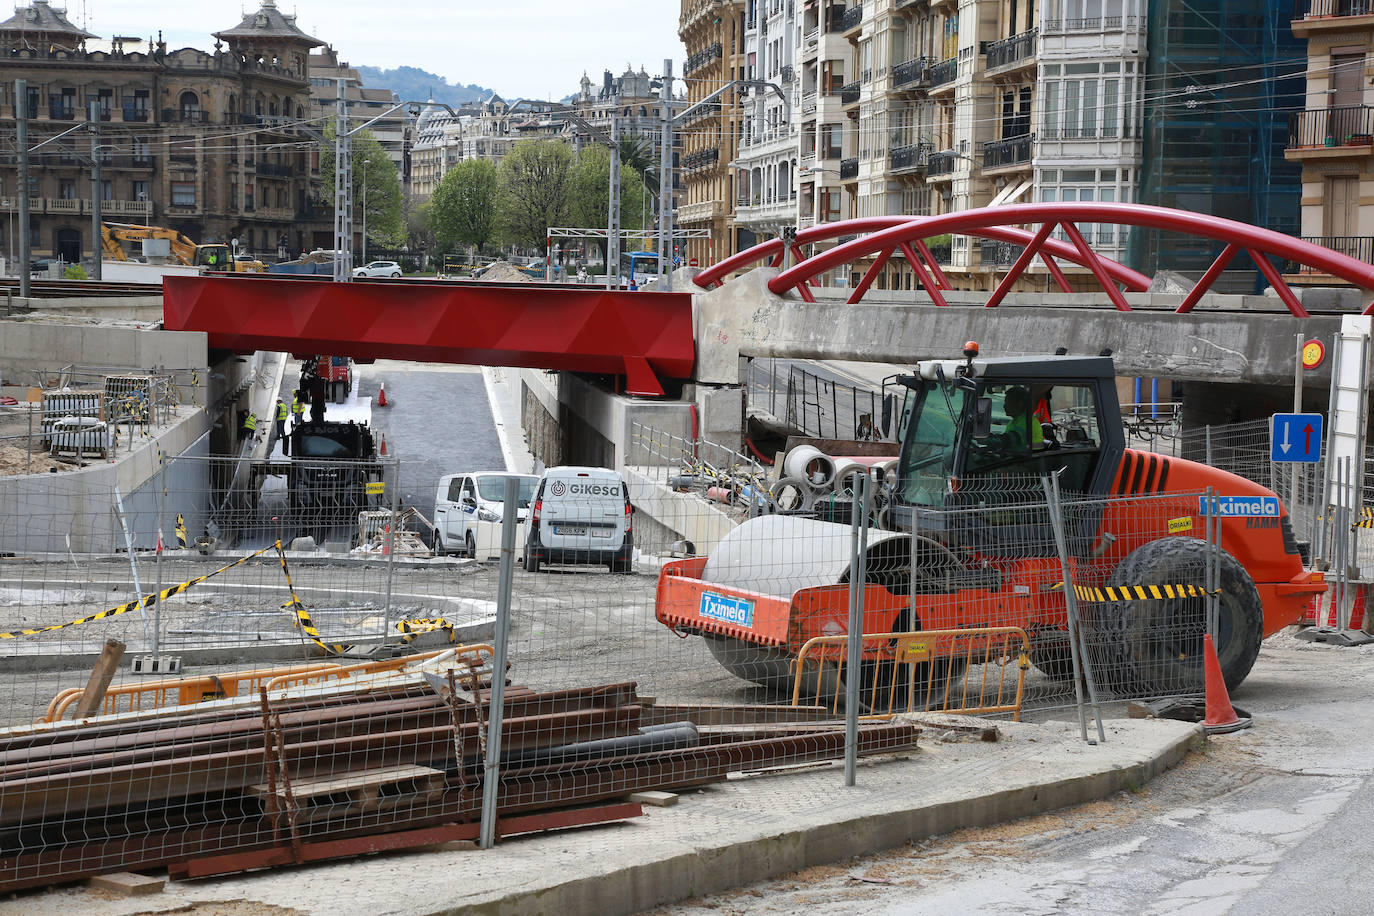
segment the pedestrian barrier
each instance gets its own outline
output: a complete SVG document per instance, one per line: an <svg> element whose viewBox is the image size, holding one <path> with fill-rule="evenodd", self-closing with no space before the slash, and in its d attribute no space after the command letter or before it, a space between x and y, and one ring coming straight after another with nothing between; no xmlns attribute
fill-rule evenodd
<svg viewBox="0 0 1374 916"><path fill-rule="evenodd" d="M900 712L921 710L970 715L1011 714L1014 720L1020 720L1031 641L1025 630L1016 626L863 634L863 660L860 664L861 702L867 715L890 715ZM818 636L805 642L793 664L792 706L801 706L804 698L825 705L837 712L841 709L848 664L848 635Z"/></svg>
<svg viewBox="0 0 1374 916"><path fill-rule="evenodd" d="M402 656L393 659L365 662L353 665L336 665L286 673L263 684L269 692L366 676L399 673L444 656L444 663L471 671L490 670L493 648L485 644L469 644L453 648Z"/></svg>

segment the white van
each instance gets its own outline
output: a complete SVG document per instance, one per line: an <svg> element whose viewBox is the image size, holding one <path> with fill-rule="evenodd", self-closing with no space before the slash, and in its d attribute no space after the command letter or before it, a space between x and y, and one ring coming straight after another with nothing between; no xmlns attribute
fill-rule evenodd
<svg viewBox="0 0 1374 916"><path fill-rule="evenodd" d="M447 475L440 478L435 503L435 554L456 553L479 560L500 559L503 504L506 480L513 477L519 480L517 548L525 541L530 504L540 478L534 475L491 471Z"/></svg>
<svg viewBox="0 0 1374 916"><path fill-rule="evenodd" d="M632 570L633 550L632 510L627 487L621 473L603 468L567 466L548 469L540 480L531 514L525 552L525 569L536 573L544 563L574 564L605 564L614 572L628 572Z"/></svg>

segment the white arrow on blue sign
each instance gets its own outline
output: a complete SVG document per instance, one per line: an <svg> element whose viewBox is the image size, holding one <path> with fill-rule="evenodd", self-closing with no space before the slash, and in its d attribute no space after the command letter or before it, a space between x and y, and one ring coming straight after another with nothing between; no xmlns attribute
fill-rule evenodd
<svg viewBox="0 0 1374 916"><path fill-rule="evenodd" d="M1294 413L1280 413L1272 415L1271 426L1271 462L1316 463L1321 459L1323 420L1322 414Z"/></svg>

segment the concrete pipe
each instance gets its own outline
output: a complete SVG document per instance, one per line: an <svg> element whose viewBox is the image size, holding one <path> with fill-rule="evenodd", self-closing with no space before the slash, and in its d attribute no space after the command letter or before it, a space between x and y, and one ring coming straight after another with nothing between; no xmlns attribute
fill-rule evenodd
<svg viewBox="0 0 1374 916"><path fill-rule="evenodd" d="M851 494L855 492L857 478L868 476L872 479L870 466L845 458L834 458L835 466L834 490L838 494Z"/></svg>
<svg viewBox="0 0 1374 916"><path fill-rule="evenodd" d="M770 494L772 503L778 511L790 512L795 511L804 511L812 507L814 499L812 490L805 480L797 477L783 477L774 484Z"/></svg>
<svg viewBox="0 0 1374 916"><path fill-rule="evenodd" d="M835 464L832 458L813 446L807 445L798 445L788 452L783 462L783 475L790 477L803 479L815 489L827 489L835 479Z"/></svg>

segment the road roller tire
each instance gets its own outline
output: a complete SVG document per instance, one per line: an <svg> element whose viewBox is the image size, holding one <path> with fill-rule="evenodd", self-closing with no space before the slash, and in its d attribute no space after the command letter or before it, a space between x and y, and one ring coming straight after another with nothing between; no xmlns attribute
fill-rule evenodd
<svg viewBox="0 0 1374 916"><path fill-rule="evenodd" d="M755 683L780 696L792 694L792 657L783 650L755 645L737 638L708 634L703 634L706 645L718 663L733 675L741 679Z"/></svg>
<svg viewBox="0 0 1374 916"><path fill-rule="evenodd" d="M1088 606L1093 613L1083 615L1096 676L1121 694L1152 696L1199 692L1203 687L1203 637L1206 626L1205 598L1199 597L1106 602ZM1261 601L1251 577L1235 558L1223 551L1220 560L1220 596L1215 644L1227 690L1235 690L1248 675L1258 655L1262 639L1263 613ZM1108 585L1144 586L1203 582L1202 572L1209 548L1202 540L1188 537L1167 537L1145 544L1128 555L1111 575Z"/></svg>

